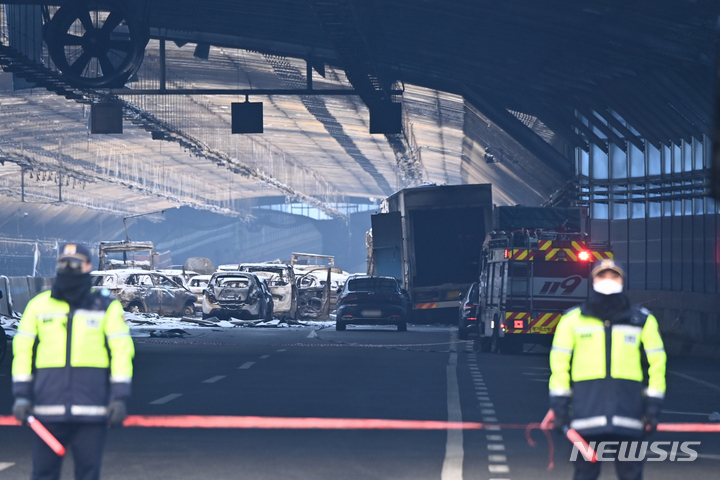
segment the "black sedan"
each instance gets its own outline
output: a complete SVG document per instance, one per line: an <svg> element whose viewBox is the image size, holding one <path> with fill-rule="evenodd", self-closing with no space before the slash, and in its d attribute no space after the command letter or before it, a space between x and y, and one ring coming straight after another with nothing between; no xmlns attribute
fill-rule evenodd
<svg viewBox="0 0 720 480"><path fill-rule="evenodd" d="M378 325L395 325L399 331L406 331L409 308L409 302L398 281L395 277L355 275L348 278L338 299L338 305L336 313L336 330L341 331L345 330L348 324Z"/></svg>

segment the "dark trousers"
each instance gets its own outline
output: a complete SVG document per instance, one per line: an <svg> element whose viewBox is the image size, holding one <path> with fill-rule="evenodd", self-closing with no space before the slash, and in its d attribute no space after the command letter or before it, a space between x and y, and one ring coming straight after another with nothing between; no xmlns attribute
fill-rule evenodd
<svg viewBox="0 0 720 480"><path fill-rule="evenodd" d="M617 453L610 455L605 453L604 458L611 456L615 459L611 462L607 461L599 461L592 463L586 460L582 454L578 454L577 459L573 462L574 470L573 480L595 480L599 477L603 463L610 463L614 465L618 480L642 480L643 461L617 461ZM605 441L624 442L639 442L643 439L614 436L599 436L593 437L589 436L584 438L588 443L592 442L596 442L596 448L599 443ZM619 450L616 446L614 450Z"/></svg>
<svg viewBox="0 0 720 480"><path fill-rule="evenodd" d="M107 426L103 423L45 423L45 427L53 434L64 447L72 449L75 469L75 480L98 480L100 476L101 464ZM33 469L32 480L58 480L60 477L63 458L54 453L37 435L33 445Z"/></svg>

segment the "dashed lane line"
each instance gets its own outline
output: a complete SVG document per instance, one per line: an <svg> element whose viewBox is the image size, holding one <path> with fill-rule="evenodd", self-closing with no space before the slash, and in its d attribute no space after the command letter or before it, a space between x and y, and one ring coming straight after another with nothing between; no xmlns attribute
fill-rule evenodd
<svg viewBox="0 0 720 480"><path fill-rule="evenodd" d="M288 350L285 349L278 349L277 352L284 352Z"/></svg>
<svg viewBox="0 0 720 480"><path fill-rule="evenodd" d="M262 360L269 358L271 356L269 355L263 355L258 358Z"/></svg>
<svg viewBox="0 0 720 480"><path fill-rule="evenodd" d="M484 415L495 415L495 413L496 413L494 409L481 409L481 414Z"/></svg>
<svg viewBox="0 0 720 480"><path fill-rule="evenodd" d="M503 439L502 435L498 435L492 434L494 435L487 435L486 437L488 441L498 442L502 442L503 440Z"/></svg>
<svg viewBox="0 0 720 480"><path fill-rule="evenodd" d="M504 444L495 443L491 443L487 445L487 449L490 451L505 451L505 447Z"/></svg>
<svg viewBox="0 0 720 480"><path fill-rule="evenodd" d="M490 473L509 473L509 466L504 464L491 464L487 466Z"/></svg>
<svg viewBox="0 0 720 480"><path fill-rule="evenodd" d="M167 403L183 395L184 394L178 393L173 393L150 402L151 405L162 405Z"/></svg>
<svg viewBox="0 0 720 480"><path fill-rule="evenodd" d="M220 380L226 377L225 375L218 375L220 376L215 376L205 380L201 383L215 383Z"/></svg>
<svg viewBox="0 0 720 480"><path fill-rule="evenodd" d="M238 369L248 369L252 367L255 363L256 362L245 362L245 363L241 365Z"/></svg>
<svg viewBox="0 0 720 480"><path fill-rule="evenodd" d="M15 465L15 463L9 462L0 462L0 471L6 470L7 469Z"/></svg>

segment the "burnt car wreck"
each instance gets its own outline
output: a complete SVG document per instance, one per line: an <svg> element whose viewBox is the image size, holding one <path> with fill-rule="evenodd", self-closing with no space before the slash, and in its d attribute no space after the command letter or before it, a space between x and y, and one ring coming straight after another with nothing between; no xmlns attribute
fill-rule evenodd
<svg viewBox="0 0 720 480"><path fill-rule="evenodd" d="M156 313L163 316L194 316L195 309L194 304L198 298L184 287L176 283L164 275L151 271L136 269L100 271L92 272L94 286L106 288L119 300L126 311L134 313Z"/></svg>
<svg viewBox="0 0 720 480"><path fill-rule="evenodd" d="M204 320L213 317L220 319L238 318L243 320L258 319L272 320L272 297L267 290L263 288L261 281L255 274L242 272L226 272L214 273L205 290L202 305L202 316Z"/></svg>

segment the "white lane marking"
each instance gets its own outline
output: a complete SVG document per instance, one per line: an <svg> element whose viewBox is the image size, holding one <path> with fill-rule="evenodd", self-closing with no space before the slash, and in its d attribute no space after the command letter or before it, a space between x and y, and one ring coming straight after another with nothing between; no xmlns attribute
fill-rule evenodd
<svg viewBox="0 0 720 480"><path fill-rule="evenodd" d="M674 371L670 371L667 373L671 373L675 375L697 383L708 387L717 391L720 391L720 386L682 373Z"/></svg>
<svg viewBox="0 0 720 480"><path fill-rule="evenodd" d="M246 362L237 369L248 369L254 365L256 363L254 362Z"/></svg>
<svg viewBox="0 0 720 480"><path fill-rule="evenodd" d="M491 402L482 402L478 404L482 407L493 408L494 406L495 405Z"/></svg>
<svg viewBox="0 0 720 480"><path fill-rule="evenodd" d="M492 473L509 473L509 467L506 465L488 465L489 472Z"/></svg>
<svg viewBox="0 0 720 480"><path fill-rule="evenodd" d="M504 444L500 444L494 443L492 444L488 444L487 446L488 450L493 451L505 451L505 447Z"/></svg>
<svg viewBox="0 0 720 480"><path fill-rule="evenodd" d="M481 409L481 414L484 415L495 415L495 410L493 409Z"/></svg>
<svg viewBox="0 0 720 480"><path fill-rule="evenodd" d="M277 350L277 352L284 352L288 350L285 349L281 349Z"/></svg>
<svg viewBox="0 0 720 480"><path fill-rule="evenodd" d="M308 338L316 338L317 336L317 332L314 330L312 330L307 337Z"/></svg>
<svg viewBox="0 0 720 480"><path fill-rule="evenodd" d="M266 359L270 357L270 355L263 355L258 358L262 359Z"/></svg>
<svg viewBox="0 0 720 480"><path fill-rule="evenodd" d="M494 423L498 422L498 419L495 417L483 417L483 422L486 423Z"/></svg>
<svg viewBox="0 0 720 480"><path fill-rule="evenodd" d="M500 431L501 429L501 427L496 425L487 425L483 427L487 430L494 431Z"/></svg>
<svg viewBox="0 0 720 480"><path fill-rule="evenodd" d="M479 401L490 401L490 398L487 396L482 396L478 395L478 397L477 397Z"/></svg>
<svg viewBox="0 0 720 480"><path fill-rule="evenodd" d="M545 372L522 372L523 375L534 376L545 376L548 374Z"/></svg>
<svg viewBox="0 0 720 480"><path fill-rule="evenodd" d="M447 429L446 451L441 473L441 480L463 480L463 462L464 458L463 439L463 431L460 429ZM462 422L462 414L460 400L459 388L457 376L457 352L452 352L449 357L449 361L447 367L447 385L448 421L453 422ZM457 331L451 331L451 342L457 341Z"/></svg>
<svg viewBox="0 0 720 480"><path fill-rule="evenodd" d="M215 376L205 380L201 383L214 383L226 377L225 375L218 375L220 376Z"/></svg>
<svg viewBox="0 0 720 480"><path fill-rule="evenodd" d="M486 435L487 440L490 441L503 441L503 439L502 435Z"/></svg>
<svg viewBox="0 0 720 480"><path fill-rule="evenodd" d="M493 462L502 463L507 462L507 458L506 455L494 454L492 454L488 456L488 461Z"/></svg>
<svg viewBox="0 0 720 480"><path fill-rule="evenodd" d="M487 387L485 386L475 386L476 390L487 390Z"/></svg>
<svg viewBox="0 0 720 480"><path fill-rule="evenodd" d="M7 462L0 462L0 471L5 470L15 465L15 463Z"/></svg>
<svg viewBox="0 0 720 480"><path fill-rule="evenodd" d="M175 393L162 397L151 402L149 403L152 405L160 405L165 404L183 395L183 394L178 393Z"/></svg>
<svg viewBox="0 0 720 480"><path fill-rule="evenodd" d="M549 382L549 376L548 378L543 378L541 379L535 378L529 380L533 381L547 383Z"/></svg>
<svg viewBox="0 0 720 480"><path fill-rule="evenodd" d="M546 370L551 370L550 367L525 367L529 369Z"/></svg>

